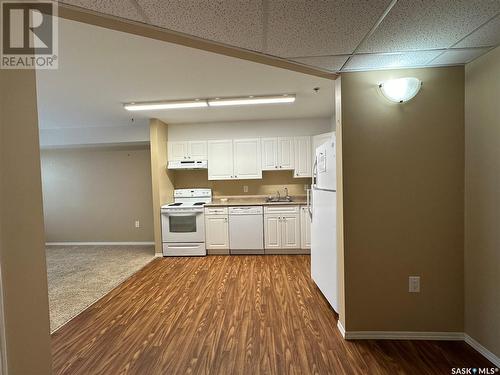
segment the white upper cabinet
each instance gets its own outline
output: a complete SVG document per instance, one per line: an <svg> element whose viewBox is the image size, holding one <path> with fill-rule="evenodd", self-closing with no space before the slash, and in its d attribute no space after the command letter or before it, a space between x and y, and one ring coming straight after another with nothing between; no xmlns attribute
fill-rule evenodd
<svg viewBox="0 0 500 375"><path fill-rule="evenodd" d="M207 141L189 141L188 144L188 158L194 160L207 160Z"/></svg>
<svg viewBox="0 0 500 375"><path fill-rule="evenodd" d="M300 178L301 177L312 177L311 150L311 138L308 136L301 137L294 137L294 150L295 158L294 177Z"/></svg>
<svg viewBox="0 0 500 375"><path fill-rule="evenodd" d="M277 137L278 148L278 169L290 170L294 169L294 141L293 137Z"/></svg>
<svg viewBox="0 0 500 375"><path fill-rule="evenodd" d="M183 141L181 142L168 142L168 159L169 161L173 161L186 160L187 158L187 153L188 143Z"/></svg>
<svg viewBox="0 0 500 375"><path fill-rule="evenodd" d="M278 169L278 147L277 138L276 137L272 138L261 138L262 160L262 170L274 170Z"/></svg>
<svg viewBox="0 0 500 375"><path fill-rule="evenodd" d="M254 139L238 139L233 141L234 155L234 179L258 179L262 178L261 153L261 143L260 139L256 138Z"/></svg>
<svg viewBox="0 0 500 375"><path fill-rule="evenodd" d="M279 169L284 170L290 170L294 168L294 142L293 137L275 137L271 138L262 138L262 170L275 170Z"/></svg>
<svg viewBox="0 0 500 375"><path fill-rule="evenodd" d="M207 141L175 141L173 142L168 142L168 160L171 161L194 160L207 160Z"/></svg>
<svg viewBox="0 0 500 375"><path fill-rule="evenodd" d="M215 140L213 141L208 141L208 180L228 180L234 178L233 169L233 140Z"/></svg>

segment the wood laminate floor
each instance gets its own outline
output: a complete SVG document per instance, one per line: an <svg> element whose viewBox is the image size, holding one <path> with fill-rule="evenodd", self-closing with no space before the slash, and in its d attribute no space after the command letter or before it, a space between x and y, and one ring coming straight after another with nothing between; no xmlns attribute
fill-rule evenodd
<svg viewBox="0 0 500 375"><path fill-rule="evenodd" d="M336 328L336 316L309 277L309 256L210 256L201 258L165 258L155 260L88 309L57 331L52 337L54 373L61 374L226 374L450 374L452 367L491 367L490 363L463 342L413 341L344 341Z"/></svg>

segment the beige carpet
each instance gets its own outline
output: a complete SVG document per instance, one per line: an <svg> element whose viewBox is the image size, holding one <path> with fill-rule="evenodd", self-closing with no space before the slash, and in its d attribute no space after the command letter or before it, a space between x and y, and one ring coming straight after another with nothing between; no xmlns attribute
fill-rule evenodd
<svg viewBox="0 0 500 375"><path fill-rule="evenodd" d="M153 246L47 246L46 253L48 276L49 301L50 313L50 323L52 332L78 314L91 304L103 296L148 263L154 258L154 251Z"/></svg>

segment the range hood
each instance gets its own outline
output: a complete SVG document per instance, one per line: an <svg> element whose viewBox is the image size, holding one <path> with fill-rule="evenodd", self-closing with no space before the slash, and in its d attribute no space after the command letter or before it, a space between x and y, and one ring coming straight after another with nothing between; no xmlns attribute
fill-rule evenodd
<svg viewBox="0 0 500 375"><path fill-rule="evenodd" d="M207 160L184 160L180 161L169 161L166 169L206 169L208 168L208 164Z"/></svg>

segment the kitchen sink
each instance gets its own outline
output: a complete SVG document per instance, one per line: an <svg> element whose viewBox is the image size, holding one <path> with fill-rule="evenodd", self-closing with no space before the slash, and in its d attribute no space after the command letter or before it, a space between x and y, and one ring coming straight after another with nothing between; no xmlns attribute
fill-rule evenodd
<svg viewBox="0 0 500 375"><path fill-rule="evenodd" d="M289 202L293 202L293 201L292 197L279 197L281 198L275 197L266 197L266 203L274 203Z"/></svg>

